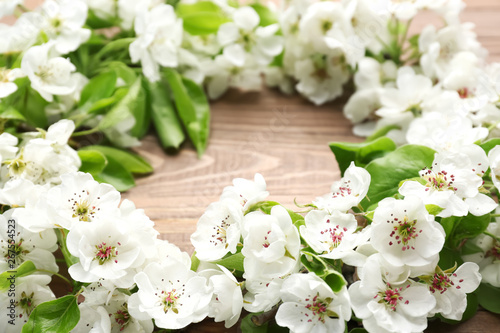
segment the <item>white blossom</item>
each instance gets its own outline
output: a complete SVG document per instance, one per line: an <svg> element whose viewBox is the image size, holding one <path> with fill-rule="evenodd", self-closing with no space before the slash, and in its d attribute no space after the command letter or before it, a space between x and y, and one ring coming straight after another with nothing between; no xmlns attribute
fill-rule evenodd
<svg viewBox="0 0 500 333"><path fill-rule="evenodd" d="M393 198L386 198L379 202L377 207L374 213L372 225L372 237L370 241L374 248L380 252L381 256L391 264L395 266L409 265L410 266L423 266L432 262L438 255L444 245L445 237L445 231L439 223L434 221L434 217L428 213L421 199L413 196L407 196L402 200L397 200Z"/></svg>
<svg viewBox="0 0 500 333"><path fill-rule="evenodd" d="M314 273L307 274L293 274L285 280L282 286L280 294L283 302L278 309L276 316L276 322L281 326L288 327L290 331L298 333L315 332L343 332L345 328L345 321L350 320L351 314L349 295L345 286L338 292L334 293L328 285Z"/></svg>
<svg viewBox="0 0 500 333"><path fill-rule="evenodd" d="M238 202L232 199L225 199L211 204L198 221L196 230L191 236L191 241L195 249L197 257L203 261L212 261L223 258L228 253L235 253L241 236L240 228L243 218L243 213Z"/></svg>
<svg viewBox="0 0 500 333"><path fill-rule="evenodd" d="M209 312L209 304L212 298L212 289L208 286L206 278L200 276L183 265L178 265L177 261L172 259L162 263L163 264L152 263L146 267L143 271L136 274L134 280L139 288L138 292L133 294L129 299L128 306L129 313L138 320L154 319L157 327L170 329L180 329L194 322L198 322L205 318Z"/></svg>
<svg viewBox="0 0 500 333"><path fill-rule="evenodd" d="M37 91L46 101L53 102L53 95L67 95L71 93L76 89L77 81L72 74L77 69L69 60L58 56L54 51L55 45L53 41L48 43L32 47L25 53L21 62L21 70L27 75L31 82L31 87Z"/></svg>
<svg viewBox="0 0 500 333"><path fill-rule="evenodd" d="M166 67L177 67L178 63L178 53L182 40L182 20L177 18L172 6L163 4L154 7L150 10L143 9L136 18L134 27L137 37L135 41L130 44L130 54L132 62L136 63L140 61L142 66L144 75L152 82L158 81L160 78L159 69L160 65Z"/></svg>
<svg viewBox="0 0 500 333"><path fill-rule="evenodd" d="M443 217L456 216L465 216L469 212L477 217L488 213L494 209L497 205L494 200L479 191L483 183L482 177L488 166L484 151L480 148L471 150L470 154L474 154L472 158L467 154L461 153L436 153L431 169L425 169L419 172L422 183L415 181L407 181L400 187L399 192L403 195L414 195L419 197L423 200L424 204L433 204L445 209L436 215Z"/></svg>

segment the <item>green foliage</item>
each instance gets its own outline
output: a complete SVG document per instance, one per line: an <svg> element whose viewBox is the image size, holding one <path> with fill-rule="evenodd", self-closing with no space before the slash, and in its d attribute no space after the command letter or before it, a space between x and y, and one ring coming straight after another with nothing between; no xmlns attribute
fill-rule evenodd
<svg viewBox="0 0 500 333"><path fill-rule="evenodd" d="M475 292L478 298L479 304L481 306L485 309L494 313L500 314L500 288L491 285L487 283L481 283L479 287Z"/></svg>
<svg viewBox="0 0 500 333"><path fill-rule="evenodd" d="M80 171L92 174L92 175L96 175L102 172L104 168L105 168L107 164L107 160L105 156L100 152L96 150L78 150L78 154L82 162L82 164L79 170Z"/></svg>
<svg viewBox="0 0 500 333"><path fill-rule="evenodd" d="M374 204L387 197L390 197L398 193L399 184L403 180L417 176L420 170L431 165L433 161L435 151L427 147L416 145L405 145L391 152L380 158L373 160L366 166L366 170L371 174L371 184L367 196L369 199L362 200L362 206L367 207Z"/></svg>
<svg viewBox="0 0 500 333"><path fill-rule="evenodd" d="M396 144L389 138L385 137L381 137L369 142L358 143L338 142L333 142L329 144L330 148L335 155L342 177L345 171L349 166L352 160L358 167L363 167L373 160L382 156L396 149Z"/></svg>
<svg viewBox="0 0 500 333"><path fill-rule="evenodd" d="M0 291L5 291L9 289L12 283L16 283L16 279L30 275L36 271L35 265L30 261L25 261L19 266L15 268L11 271L6 271L0 274Z"/></svg>
<svg viewBox="0 0 500 333"><path fill-rule="evenodd" d="M488 154L490 150L494 148L495 146L500 145L500 138L493 138L481 144L480 143L480 147Z"/></svg>
<svg viewBox="0 0 500 333"><path fill-rule="evenodd" d="M213 263L221 265L225 267L230 270L235 270L239 271L244 272L244 264L243 266L244 257L242 253L238 252L238 253L225 255L225 257L214 262Z"/></svg>
<svg viewBox="0 0 500 333"><path fill-rule="evenodd" d="M260 18L259 26L263 26L264 27L273 24L278 23L278 19L275 13L269 9L269 7L259 3L254 3L256 4L251 4L250 7L251 7L256 11Z"/></svg>
<svg viewBox="0 0 500 333"><path fill-rule="evenodd" d="M173 148L178 149L182 142L184 141L185 137L179 118L171 101L167 93L167 89L162 82L152 83L147 80L146 85L149 96L149 106L155 128L163 148Z"/></svg>
<svg viewBox="0 0 500 333"><path fill-rule="evenodd" d="M269 323L267 322L260 326L258 326L252 321L252 317L262 314L262 312L258 313L251 313L245 316L241 321L241 323L240 328L242 333L267 333L268 331L268 327Z"/></svg>
<svg viewBox="0 0 500 333"><path fill-rule="evenodd" d="M189 136L197 151L199 156L203 154L207 146L209 133L210 113L209 104L202 88L192 81L186 78L182 78L178 72L172 69L166 68L164 72L173 94L176 107L181 120Z"/></svg>
<svg viewBox="0 0 500 333"><path fill-rule="evenodd" d="M111 71L103 73L92 78L82 90L80 100L78 106L83 111L91 109L94 104L99 101L106 98L111 97L115 89L117 78L117 74Z"/></svg>
<svg viewBox="0 0 500 333"><path fill-rule="evenodd" d="M77 298L79 296L72 295L68 295L57 299L42 303L37 306L30 315L28 322L23 326L22 333L66 333L72 330L77 324L80 319L80 311L78 307Z"/></svg>
<svg viewBox="0 0 500 333"><path fill-rule="evenodd" d="M205 35L217 33L220 25L230 21L221 8L212 2L208 1L201 1L193 4L187 4L181 3L176 6L176 12L179 17L183 19L183 24L184 30L192 35Z"/></svg>
<svg viewBox="0 0 500 333"><path fill-rule="evenodd" d="M85 151L97 152L102 154L107 162L99 173L94 173L90 172L96 180L102 183L108 183L114 186L119 191L125 191L135 186L133 174L146 174L152 172L153 170L152 166L141 157L137 155L124 150L105 146L93 145L95 146L88 146L81 149L80 152ZM96 155L94 155L96 162L92 171L97 171L103 165L98 163Z"/></svg>
<svg viewBox="0 0 500 333"><path fill-rule="evenodd" d="M460 217L451 216L453 217L442 218L440 222L444 229L446 234L446 243L449 247L454 249L459 247L462 242L467 239L473 238L483 233L487 228L491 220L491 215L487 214L482 216L475 216L469 213L468 216Z"/></svg>

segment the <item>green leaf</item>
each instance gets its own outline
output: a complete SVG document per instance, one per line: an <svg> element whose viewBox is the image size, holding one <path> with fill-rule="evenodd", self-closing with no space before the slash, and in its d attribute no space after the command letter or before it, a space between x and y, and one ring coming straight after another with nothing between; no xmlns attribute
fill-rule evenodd
<svg viewBox="0 0 500 333"><path fill-rule="evenodd" d="M114 71L118 78L122 79L125 83L127 86L131 86L135 81L137 78L137 76L133 69L129 67L125 64L123 62L117 61L113 61L109 63L108 63L106 67L111 71Z"/></svg>
<svg viewBox="0 0 500 333"><path fill-rule="evenodd" d="M196 253L195 251L191 257L191 266L190 268L191 270L196 272L201 262L198 258L197 259Z"/></svg>
<svg viewBox="0 0 500 333"><path fill-rule="evenodd" d="M25 261L19 266L10 271L6 271L0 274L0 291L4 291L9 289L12 283L16 284L16 280L22 277L30 275L36 271L35 265L30 261Z"/></svg>
<svg viewBox="0 0 500 333"><path fill-rule="evenodd" d="M163 148L174 148L178 149L181 143L184 141L185 137L182 126L169 97L168 96L166 87L161 82L153 83L147 81L146 84L149 95L150 102L149 105L156 130Z"/></svg>
<svg viewBox="0 0 500 333"><path fill-rule="evenodd" d="M460 255L459 251L451 249L445 246L440 252L439 255L439 259L438 266L444 270L454 267L455 265L459 266L464 263Z"/></svg>
<svg viewBox="0 0 500 333"><path fill-rule="evenodd" d="M129 173L144 174L151 173L153 170L152 166L143 158L138 155L132 153L125 150L115 148L106 146L95 145L82 148L81 150L92 150L100 152L107 158L105 159L111 159L115 160L125 168Z"/></svg>
<svg viewBox="0 0 500 333"><path fill-rule="evenodd" d="M436 216L437 215L445 209L436 205L432 204L426 204L425 207L429 214Z"/></svg>
<svg viewBox="0 0 500 333"><path fill-rule="evenodd" d="M336 293L340 291L346 284L346 280L344 279L343 275L335 270L330 270L328 274L322 278L324 279L324 280L332 290L332 291Z"/></svg>
<svg viewBox="0 0 500 333"><path fill-rule="evenodd" d="M122 192L126 191L135 186L135 182L131 172L126 169L126 167L117 160L110 156L106 156L108 163L100 174L93 176L95 180L101 183L106 183L110 184L115 187L118 191Z"/></svg>
<svg viewBox="0 0 500 333"><path fill-rule="evenodd" d="M112 53L123 50L128 50L129 45L134 41L137 39L135 38L124 38L120 39L114 40L110 42L105 46L96 54L96 58L99 59L101 58L108 53Z"/></svg>
<svg viewBox="0 0 500 333"><path fill-rule="evenodd" d="M93 29L100 29L113 27L115 24L111 17L108 19L101 19L100 17L96 16L93 10L89 9L87 15L86 25Z"/></svg>
<svg viewBox="0 0 500 333"><path fill-rule="evenodd" d="M254 204L250 207L248 209L246 213L258 210L260 210L266 214L268 214L268 216L271 212L271 210L274 206L281 205L277 202L273 201L262 201Z"/></svg>
<svg viewBox="0 0 500 333"><path fill-rule="evenodd" d="M141 79L137 78L130 88L127 94L105 115L102 119L99 124L99 128L102 130L112 127L134 114L132 109L139 107L140 102L144 102L139 95L141 92Z"/></svg>
<svg viewBox="0 0 500 333"><path fill-rule="evenodd" d="M488 154L490 150L494 148L495 146L500 145L500 138L494 138L480 144L480 147L484 150L486 154Z"/></svg>
<svg viewBox="0 0 500 333"><path fill-rule="evenodd" d="M182 3L176 6L176 12L179 17L183 19L183 24L184 30L193 35L204 35L217 33L217 32L221 24L231 21L230 20L221 8L212 2L208 1L202 1L192 4L186 4Z"/></svg>
<svg viewBox="0 0 500 333"><path fill-rule="evenodd" d="M335 155L342 177L345 171L349 166L352 160L358 166L363 167L371 161L382 156L388 152L394 151L396 147L395 143L390 138L382 137L373 141L360 143L336 142L329 143L330 148Z"/></svg>
<svg viewBox="0 0 500 333"><path fill-rule="evenodd" d="M11 106L7 106L1 103L0 104L0 117L1 119L12 120L17 120L26 121L26 119L18 110Z"/></svg>
<svg viewBox="0 0 500 333"><path fill-rule="evenodd" d="M202 35L215 34L218 30L221 25L231 20L220 13L202 12L204 13L194 13L183 17L183 26L185 31L192 35Z"/></svg>
<svg viewBox="0 0 500 333"><path fill-rule="evenodd" d="M244 267L243 263L244 259L244 255L240 252L239 253L231 254L226 255L225 257L214 262L212 263L217 264L218 264L223 266L230 270L235 270L239 271L244 272Z"/></svg>
<svg viewBox="0 0 500 333"><path fill-rule="evenodd" d="M113 72L109 71L98 75L94 77L86 84L81 93L81 97L78 105L81 108L86 109L90 108L91 105L100 100L112 96L113 92L114 92L117 80L117 75Z"/></svg>
<svg viewBox="0 0 500 333"><path fill-rule="evenodd" d="M250 313L244 317L241 321L240 328L242 333L267 333L268 331L268 322L265 322L262 326L258 326L252 321L252 317L262 314L262 312L258 312L260 313Z"/></svg>
<svg viewBox="0 0 500 333"><path fill-rule="evenodd" d="M481 283L479 287L475 292L478 298L479 304L485 309L496 314L500 314L500 288L491 285L487 283Z"/></svg>
<svg viewBox="0 0 500 333"><path fill-rule="evenodd" d="M425 146L413 145L405 145L382 157L374 160L367 165L366 170L371 174L371 184L367 196L371 200L364 199L361 206L365 207L372 205L387 197L390 197L397 193L399 184L403 180L417 176L420 170L432 164L435 151Z"/></svg>
<svg viewBox="0 0 500 333"><path fill-rule="evenodd" d="M278 20L277 15L266 6L259 3L256 3L249 6L251 7L256 11L260 18L259 26L263 26L263 27L276 23L278 23Z"/></svg>
<svg viewBox="0 0 500 333"><path fill-rule="evenodd" d="M483 250L482 248L475 244L469 241L467 241L461 249L461 255L468 255L482 252Z"/></svg>
<svg viewBox="0 0 500 333"><path fill-rule="evenodd" d="M483 233L487 228L491 220L490 214L486 214L482 216L475 216L469 213L468 215L460 219L455 226L454 231L451 237L451 244L458 248L461 241L465 239L473 238Z"/></svg>
<svg viewBox="0 0 500 333"><path fill-rule="evenodd" d="M183 18L191 14L211 12L212 13L220 13L222 12L221 8L214 3L210 1L201 1L191 4L181 3L176 6L176 13L178 17Z"/></svg>
<svg viewBox="0 0 500 333"><path fill-rule="evenodd" d="M27 92L27 96L25 96L25 103L22 108L18 108L23 114L26 119L28 124L35 127L42 128L47 128L48 124L47 115L46 117L45 108L49 103L36 91L28 87Z"/></svg>
<svg viewBox="0 0 500 333"><path fill-rule="evenodd" d="M79 170L83 172L89 173L94 176L102 172L104 168L105 168L107 164L107 160L103 153L96 150L78 150L78 154L82 162L81 166Z"/></svg>
<svg viewBox="0 0 500 333"><path fill-rule="evenodd" d="M313 250L309 248L302 249L301 261L308 271L314 273L319 276L323 276L328 274L329 270L324 260L322 259L316 254L312 252Z"/></svg>
<svg viewBox="0 0 500 333"><path fill-rule="evenodd" d="M140 90L134 102L132 107L130 108L131 112L135 119L135 123L130 131L131 135L137 138L142 138L148 131L150 126L151 120L151 114L146 104L147 104L146 98L147 94L146 90L142 84L141 84ZM148 80L143 80L143 84Z"/></svg>
<svg viewBox="0 0 500 333"><path fill-rule="evenodd" d="M205 150L208 142L210 114L209 104L202 88L192 81L181 77L177 71L169 68L165 68L165 75L173 93L176 107L179 115L186 129L191 140L196 148L199 156L201 156Z"/></svg>
<svg viewBox="0 0 500 333"><path fill-rule="evenodd" d="M23 326L22 333L66 333L72 330L77 324L80 319L80 312L77 301L77 296L73 295L68 295L58 299L42 303L37 306L30 315L27 323Z"/></svg>
<svg viewBox="0 0 500 333"><path fill-rule="evenodd" d="M362 328L355 328L350 331L348 332L351 333L368 333L368 331L366 329Z"/></svg>

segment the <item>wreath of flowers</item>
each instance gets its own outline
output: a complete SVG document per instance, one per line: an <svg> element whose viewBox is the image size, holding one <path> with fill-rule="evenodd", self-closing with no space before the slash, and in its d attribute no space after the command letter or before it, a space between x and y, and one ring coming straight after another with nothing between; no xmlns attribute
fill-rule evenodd
<svg viewBox="0 0 500 333"><path fill-rule="evenodd" d="M431 319L457 323L473 316L479 306L500 314L500 231L498 201L500 166L500 66L485 63L486 52L477 40L472 25L458 20L464 5L460 0L427 1L355 0L317 2L294 0L281 8L257 3L241 6L231 1L89 0L48 0L32 12L19 0L0 2L0 17L17 14L15 25L0 24L0 203L3 209L0 218L0 331L5 332L145 332L177 330L209 317L229 327L239 324L242 332L421 332ZM330 192L292 210L269 200L263 175L256 174L254 180L236 179L202 215L191 238L195 251L191 257L169 241L159 239L153 222L129 200L121 200L120 192L134 187L133 175L153 172L148 162L130 151L153 125L164 149L178 149L187 136L201 156L207 144L210 114L207 98L218 98L230 87L258 91L263 82L288 94L296 91L318 105L337 98L347 85L356 87L343 111L354 124L354 133L368 137L364 143L330 142L343 178L332 184ZM442 26L429 25L414 35L410 28L413 18L422 10L435 12L442 20ZM56 299L49 285L54 275L68 283L68 295ZM70 279L59 273L60 266L66 266ZM58 265L54 251L60 250L63 263Z"/></svg>

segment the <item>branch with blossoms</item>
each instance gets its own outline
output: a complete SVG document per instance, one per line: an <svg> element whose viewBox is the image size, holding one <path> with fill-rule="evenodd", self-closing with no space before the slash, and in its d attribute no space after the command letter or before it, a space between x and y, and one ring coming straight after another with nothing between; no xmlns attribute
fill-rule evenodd
<svg viewBox="0 0 500 333"><path fill-rule="evenodd" d="M367 1L317 2L295 1L278 15L270 8L257 3L248 6L208 1L168 4L162 1L94 1L48 1L31 13L15 0L0 5L0 16L14 12L20 15L14 26L2 26L0 89L0 185L1 222L0 301L3 316L2 331L86 332L93 331L147 332L180 329L209 317L230 327L238 324L243 332L278 331L280 327L295 332L356 330L399 332L424 331L429 320L460 322L473 316L479 306L498 314L500 289L498 202L500 151L496 136L500 122L498 108L500 94L497 64L485 65L485 53L468 24L460 24L461 1L382 2L371 6ZM343 111L355 124L355 133L368 137L362 144L331 142L343 178L332 185L331 192L301 207L308 212L295 212L267 199L266 183L260 174L253 180L236 179L202 215L191 239L196 252L191 258L172 244L158 239L152 220L119 194L134 185L133 174L152 172L149 163L122 148L135 146L153 123L163 147L177 149L187 136L201 155L208 141L209 108L204 88L210 98L217 98L231 86L251 90L260 88L263 72L267 83L289 93L294 89L318 105L338 97L352 78L356 89ZM443 18L443 27L428 26L416 35L409 34L412 20L422 10L432 10ZM68 295L56 299L48 284L55 275L68 283ZM66 278L52 253L60 248L70 280ZM250 313L241 319L242 308Z"/></svg>
<svg viewBox="0 0 500 333"><path fill-rule="evenodd" d="M200 156L205 151L209 137L210 110L208 100L220 97L230 88L258 91L264 83L289 94L295 91L316 104L326 103L355 88L344 109L345 116L353 122L355 134L369 138L387 134L397 145L408 143L424 144L434 149L446 145L455 150L466 144L498 135L500 88L497 64L486 64L486 51L477 40L471 23L462 23L458 17L465 6L461 1L416 1L411 3L395 1L295 1L277 8L272 4L201 1L197 2L146 0L140 2L124 0L74 1L47 1L33 11L27 10L19 0L8 0L0 9L0 17L13 14L19 17L13 26L0 25L4 40L0 46L0 129L15 134L47 127L59 120L68 119L75 123L72 144L76 149L87 145L126 148L137 146L144 135L154 129L162 146L167 150L178 150L188 137ZM143 160L142 167L131 171L122 168L118 158L104 147L80 154L83 163L99 164L96 168L83 170L89 172L99 181L110 182L122 192L134 186L133 174L153 171ZM412 23L415 17L429 11L442 18L440 25L429 25L413 34ZM120 177L108 177L112 171Z"/></svg>
<svg viewBox="0 0 500 333"><path fill-rule="evenodd" d="M21 145L11 134L1 134L2 174L9 175L0 191L1 219L0 303L8 320L2 323L3 331L10 332L41 330L48 332L76 332L103 331L146 332L181 329L210 317L228 327L239 325L243 332L276 331L283 328L295 332L322 330L335 332L363 328L369 331L409 332L424 331L430 319L456 323L472 318L479 306L496 313L500 312L497 300L500 293L498 259L499 228L496 219L498 207L495 197L500 150L494 139L463 147L461 152L437 151L425 146L409 144L396 148L392 140L384 136L362 144L331 143L344 177L332 184L330 192L301 207L302 212L295 212L267 199L269 195L264 178L258 173L253 180L235 179L232 186L224 188L219 201L210 204L199 220L191 239L195 252L192 257L167 241L159 239L153 222L129 200L121 200L121 194L111 185L97 182L89 173L77 172L77 153L66 144L73 126L68 120L63 120L51 126L46 133L28 133ZM67 295L56 299L49 285L53 277L62 278L67 285ZM54 252L61 249L63 263L57 264ZM343 166L350 157L360 164L351 161L347 167ZM21 153L28 163L19 163Z"/></svg>

